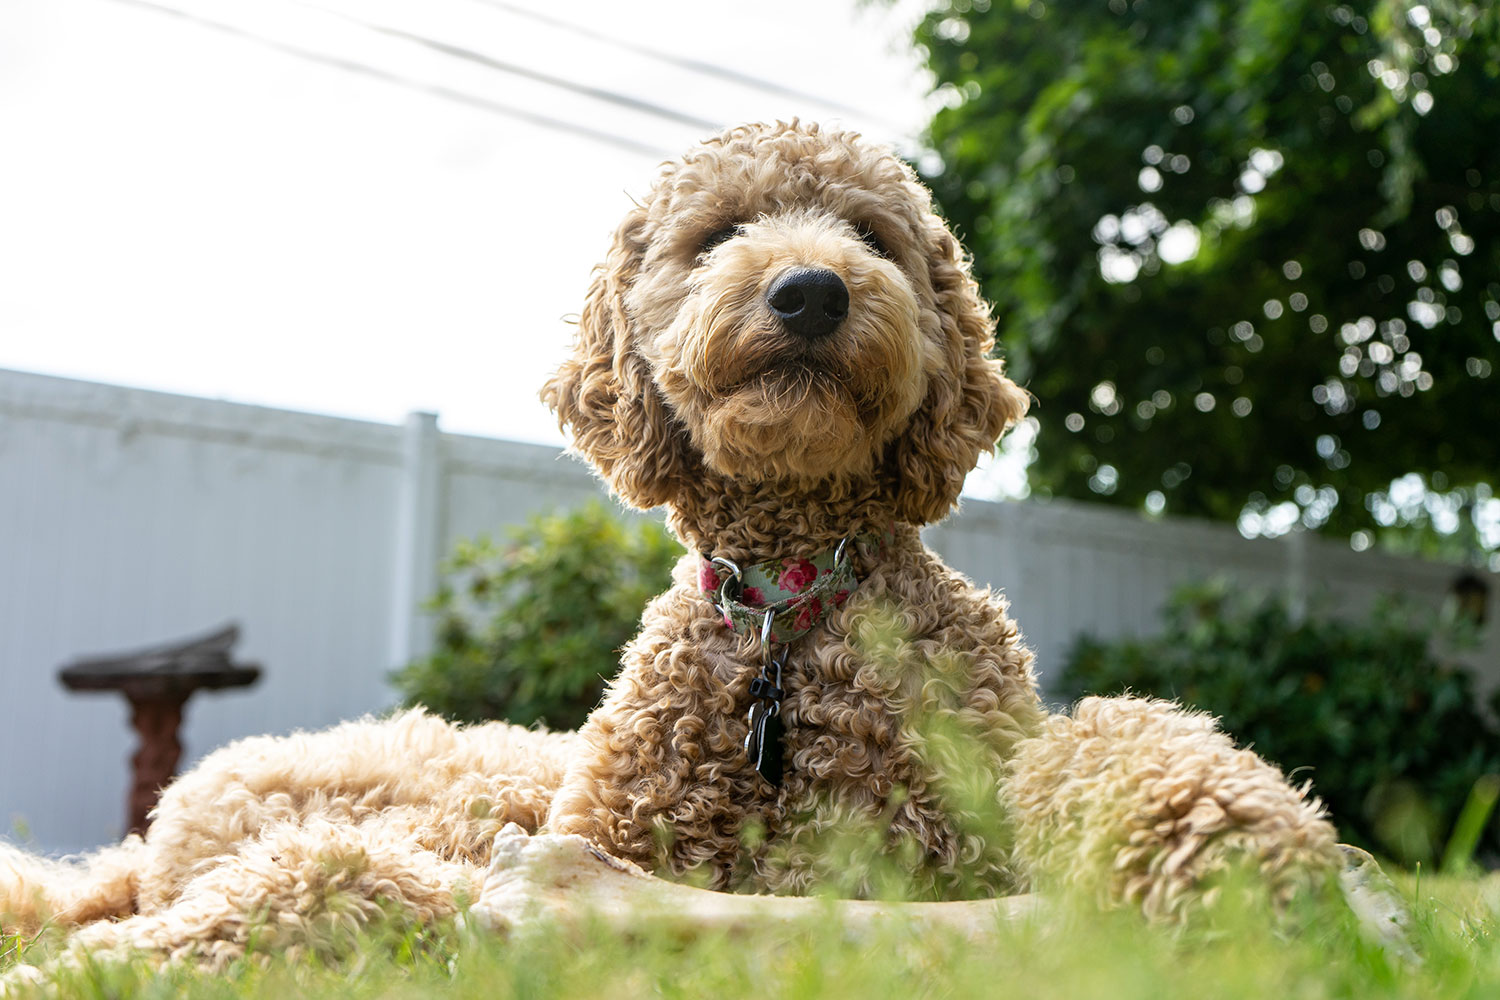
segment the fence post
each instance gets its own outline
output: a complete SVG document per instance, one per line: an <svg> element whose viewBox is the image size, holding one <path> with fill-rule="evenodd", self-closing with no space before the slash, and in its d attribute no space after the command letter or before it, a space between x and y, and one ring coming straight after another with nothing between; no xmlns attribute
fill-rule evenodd
<svg viewBox="0 0 1500 1000"><path fill-rule="evenodd" d="M441 437L436 413L414 412L407 415L403 430L402 461L397 501L393 592L390 613L390 665L397 668L430 651L433 637L431 623L420 604L436 591L439 581L438 569L442 531L441 491L442 483Z"/></svg>
<svg viewBox="0 0 1500 1000"><path fill-rule="evenodd" d="M1292 624L1300 624L1306 616L1308 596L1307 565L1308 555L1308 532L1299 526L1293 528L1287 535L1287 571L1286 582L1288 611Z"/></svg>

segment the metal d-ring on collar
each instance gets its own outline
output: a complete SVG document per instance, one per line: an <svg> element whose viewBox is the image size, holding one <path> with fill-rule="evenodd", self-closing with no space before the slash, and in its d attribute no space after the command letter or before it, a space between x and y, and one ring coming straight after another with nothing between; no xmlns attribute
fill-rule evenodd
<svg viewBox="0 0 1500 1000"><path fill-rule="evenodd" d="M779 714L784 693L782 686L782 673L786 655L784 645L778 654L774 652L771 635L774 612L768 611L765 618L760 638L762 651L762 674L751 682L750 693L753 698L770 700L772 713ZM775 674L773 683L771 676L773 668Z"/></svg>
<svg viewBox="0 0 1500 1000"><path fill-rule="evenodd" d="M717 556L710 558L710 562L714 567L725 569L728 573L722 581L718 590L715 594L713 600L716 609L727 616L727 605L726 596L730 599L737 601L741 595L743 586L743 574L738 564L724 557ZM727 595L727 591L732 581L734 585L734 591L732 595Z"/></svg>

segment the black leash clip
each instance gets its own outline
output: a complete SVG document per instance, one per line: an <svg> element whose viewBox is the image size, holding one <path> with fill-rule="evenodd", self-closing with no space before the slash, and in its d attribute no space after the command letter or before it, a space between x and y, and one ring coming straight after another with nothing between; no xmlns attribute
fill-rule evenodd
<svg viewBox="0 0 1500 1000"><path fill-rule="evenodd" d="M762 628L762 646L764 653L762 673L752 680L749 690L752 700L747 719L749 727L744 746L750 761L762 778L774 787L780 787L784 772L781 709L785 692L782 686L782 678L785 650L773 655L770 638L773 613L767 611Z"/></svg>

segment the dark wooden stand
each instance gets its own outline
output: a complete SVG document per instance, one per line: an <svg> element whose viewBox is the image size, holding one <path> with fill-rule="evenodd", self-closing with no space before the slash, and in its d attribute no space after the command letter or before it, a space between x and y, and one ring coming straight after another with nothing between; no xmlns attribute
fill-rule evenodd
<svg viewBox="0 0 1500 1000"><path fill-rule="evenodd" d="M148 815L163 788L173 776L181 754L179 731L184 705L195 691L247 686L256 682L262 672L257 664L232 664L229 653L239 636L238 626L231 625L201 638L145 649L131 654L80 659L59 671L60 681L72 691L119 691L131 705L131 724L141 741L132 759L133 776L127 800L128 833L145 833Z"/></svg>

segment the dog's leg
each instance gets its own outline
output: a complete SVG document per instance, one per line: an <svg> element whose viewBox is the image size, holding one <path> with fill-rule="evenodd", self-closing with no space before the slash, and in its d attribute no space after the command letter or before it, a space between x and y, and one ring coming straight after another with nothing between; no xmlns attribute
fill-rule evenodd
<svg viewBox="0 0 1500 1000"><path fill-rule="evenodd" d="M399 813L361 826L323 820L272 824L230 856L188 882L170 906L115 921L98 921L73 933L59 961L89 961L137 955L160 960L188 960L219 968L249 951L295 957L309 953L336 958L360 946L360 932L373 922L387 920L420 925L456 913L460 893L476 899L483 887L484 867L448 861L415 845Z"/></svg>
<svg viewBox="0 0 1500 1000"><path fill-rule="evenodd" d="M745 847L741 836L748 825L768 829L767 815L774 802L742 750L745 731L731 691L714 669L718 662L726 673L743 669L733 657L737 641L712 618L699 636L685 636L681 623L697 612L683 606L694 598L677 588L655 601L646 613L641 634L625 649L622 671L578 733L568 765L553 797L544 828L550 833L582 836L617 857L662 875L699 869L716 888L726 888Z"/></svg>
<svg viewBox="0 0 1500 1000"><path fill-rule="evenodd" d="M1244 868L1277 906L1302 889L1332 880L1343 865L1333 826L1323 818L1319 804L1288 784L1280 772L1247 750L1237 750L1208 716L1189 713L1167 702L1128 698L1087 698L1072 715L1051 717L1039 735L1019 743L1007 791L1017 813L1018 848L1041 889L1083 890L1107 905L1134 904L1152 917L1175 918L1213 898L1210 880L1234 868Z"/></svg>
<svg viewBox="0 0 1500 1000"><path fill-rule="evenodd" d="M508 821L534 830L545 817L572 746L573 734L540 732L500 723L462 728L417 709L387 719L350 721L323 731L279 737L251 737L215 751L164 790L147 833L139 885L139 909L144 914L172 905L187 883L258 837L270 824L303 822L313 816L356 825L391 809L412 806L428 816L422 845L454 858L486 863L492 835Z"/></svg>
<svg viewBox="0 0 1500 1000"><path fill-rule="evenodd" d="M137 877L144 846L140 838L132 835L119 845L100 850L76 862L53 861L32 855L0 842L0 931L32 933L47 919L66 926L126 915L133 910Z"/></svg>

